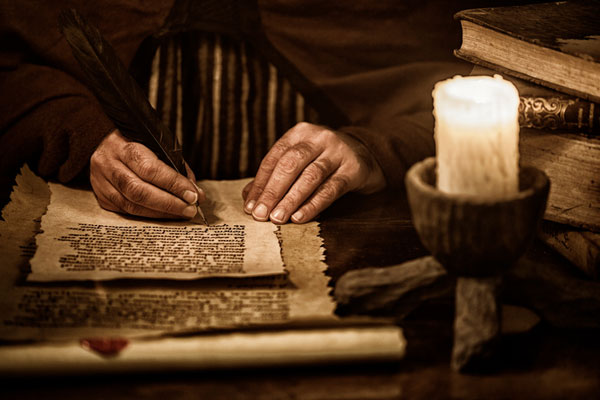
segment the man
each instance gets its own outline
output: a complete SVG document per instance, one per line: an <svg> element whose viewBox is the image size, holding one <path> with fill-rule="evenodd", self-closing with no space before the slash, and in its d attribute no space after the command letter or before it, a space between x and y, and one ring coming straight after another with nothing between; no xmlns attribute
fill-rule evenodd
<svg viewBox="0 0 600 400"><path fill-rule="evenodd" d="M370 193L388 186L401 187L404 173L411 164L434 153L430 92L435 82L458 73L467 74L471 67L454 59L450 50L458 46L459 28L451 19L452 14L465 5L449 5L441 1L410 2L384 1L339 2L262 0L258 2L260 28L266 39L255 46L261 54L261 43L276 50L286 65L291 65L344 115L343 121L327 125L300 123L275 135L276 141L260 163L254 181L244 190L245 210L257 220L279 223L309 221L347 191ZM194 211L193 202L203 199L188 179L195 180L194 173L190 171L187 178L177 174L141 144L129 142L116 130L84 83L84 78L56 24L59 11L65 8L75 8L102 31L126 65L131 64L143 40L170 26L176 32L178 19L194 2L149 1L142 5L132 0L110 0L99 5L75 0L60 2L12 1L4 0L0 17L2 44L0 123L3 133L0 139L1 167L6 169L27 160L34 163L39 174L66 182L86 174L88 164L90 181L100 204L106 209L149 217L166 218L191 218ZM203 1L204 11L219 2ZM329 112L321 107L320 112L327 119ZM255 171L248 168L244 172L248 176Z"/></svg>

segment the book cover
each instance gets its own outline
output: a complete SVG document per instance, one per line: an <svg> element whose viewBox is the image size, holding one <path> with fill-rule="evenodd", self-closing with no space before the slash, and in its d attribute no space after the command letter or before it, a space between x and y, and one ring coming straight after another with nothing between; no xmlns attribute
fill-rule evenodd
<svg viewBox="0 0 600 400"><path fill-rule="evenodd" d="M550 193L544 218L553 221L593 231L600 232L600 138L596 137L558 131L541 130L521 128L519 144L520 162L524 165L531 165L546 172L551 181Z"/></svg>

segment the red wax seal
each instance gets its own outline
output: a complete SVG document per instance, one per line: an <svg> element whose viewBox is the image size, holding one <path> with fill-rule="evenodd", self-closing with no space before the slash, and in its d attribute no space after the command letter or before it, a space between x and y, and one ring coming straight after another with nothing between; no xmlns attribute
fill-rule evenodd
<svg viewBox="0 0 600 400"><path fill-rule="evenodd" d="M108 357L113 357L118 355L129 343L128 339L122 338L87 338L80 340L80 344L84 349L95 352L103 356Z"/></svg>

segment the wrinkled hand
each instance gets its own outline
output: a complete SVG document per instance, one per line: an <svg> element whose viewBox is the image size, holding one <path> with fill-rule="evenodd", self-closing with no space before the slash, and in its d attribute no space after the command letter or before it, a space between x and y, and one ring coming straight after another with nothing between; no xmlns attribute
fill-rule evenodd
<svg viewBox="0 0 600 400"><path fill-rule="evenodd" d="M142 144L130 141L121 135L119 131L115 130L104 139L92 155L90 161L90 181L99 203L102 208L112 211L153 218L193 218L196 214L196 201L204 201L204 193L197 191L194 184L195 180L193 172L186 166L189 179L183 176L157 158L155 154Z"/></svg>
<svg viewBox="0 0 600 400"><path fill-rule="evenodd" d="M262 161L254 180L245 187L242 194L245 201L244 211L252 215L255 220L262 221L270 220L279 225L290 220L295 223L302 223L311 220L341 196L350 191L369 193L382 189L385 185L385 179L379 166L365 147L354 139L338 132L334 132L324 127L307 123L299 123L277 141Z"/></svg>

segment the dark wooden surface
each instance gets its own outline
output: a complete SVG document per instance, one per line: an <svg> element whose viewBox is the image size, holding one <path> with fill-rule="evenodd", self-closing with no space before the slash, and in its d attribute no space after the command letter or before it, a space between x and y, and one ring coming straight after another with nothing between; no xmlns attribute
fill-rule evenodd
<svg viewBox="0 0 600 400"><path fill-rule="evenodd" d="M186 398L219 399L429 399L437 398L472 399L590 399L600 397L600 332L591 330L556 329L543 322L530 332L503 337L497 371L483 375L460 375L450 370L452 335L453 305L449 301L428 302L400 322L408 342L407 355L401 362L390 364L336 365L312 368L248 369L241 370L184 372L169 371L159 374L143 375L31 378L1 380L0 398L119 399L123 398L156 399ZM345 197L320 217L332 285L346 270L372 266L388 266L426 255L411 224L406 201L402 193L384 193L366 197L355 195ZM561 263L559 257L538 245L537 252L553 262ZM2 193L6 202L7 187L3 184Z"/></svg>

